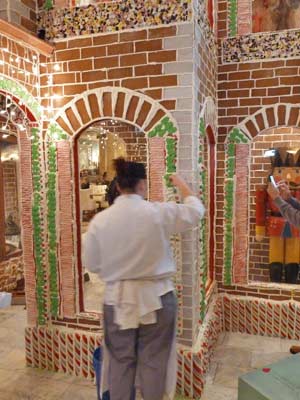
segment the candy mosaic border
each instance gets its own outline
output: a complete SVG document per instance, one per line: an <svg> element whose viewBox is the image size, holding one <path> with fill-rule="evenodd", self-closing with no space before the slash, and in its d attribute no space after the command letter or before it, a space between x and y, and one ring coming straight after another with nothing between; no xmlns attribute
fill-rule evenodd
<svg viewBox="0 0 300 400"><path fill-rule="evenodd" d="M235 185L234 181L235 175L235 145L239 143L248 143L249 139L240 129L235 128L228 134L228 141L226 145L226 153L225 176L224 193L225 191L224 208L224 285L231 285L232 281L232 272L233 250L233 225L234 221L233 219L234 197Z"/></svg>
<svg viewBox="0 0 300 400"><path fill-rule="evenodd" d="M27 91L25 87L14 81L5 77L2 75L0 75L0 89L10 93L12 95L21 100L26 106L32 112L36 118L36 121L40 119L42 115L42 108L41 106L31 94Z"/></svg>
<svg viewBox="0 0 300 400"><path fill-rule="evenodd" d="M159 137L166 137L165 144L165 151L166 173L164 177L166 190L166 196L167 200L174 200L176 197L176 192L173 191L173 187L169 178L172 174L176 172L178 139L177 134L177 129L169 117L164 117L148 134L148 138ZM180 237L177 235L172 238L172 245L177 267L175 283L178 304L177 327L177 335L181 336L183 332L183 295L182 274L181 259L182 261L181 244Z"/></svg>
<svg viewBox="0 0 300 400"><path fill-rule="evenodd" d="M25 334L26 362L29 367L41 368L57 372L61 372L90 379L94 379L93 359L93 353L95 349L102 344L102 332L96 334L79 331L72 329L67 330L48 326L50 327L26 327ZM206 320L200 330L194 350L178 345L178 362L179 368L178 373L177 392L188 396L191 398L199 398L203 390L205 379L205 375L208 370L214 347L220 334L224 330L222 314L222 297L216 297L210 305L210 310L207 315Z"/></svg>
<svg viewBox="0 0 300 400"><path fill-rule="evenodd" d="M47 318L46 313L46 293L45 288L46 284L45 271L45 245L43 244L44 234L43 209L43 201L42 192L43 180L41 168L42 156L42 151L39 136L39 128L31 128L31 145L32 167L33 196L32 213L33 228L34 250L34 254L36 269L36 285L37 299L38 323L42 325L45 324Z"/></svg>
<svg viewBox="0 0 300 400"><path fill-rule="evenodd" d="M237 29L238 9L238 0L229 0L228 3L228 28L229 36L236 36L237 34Z"/></svg>
<svg viewBox="0 0 300 400"><path fill-rule="evenodd" d="M48 244L49 283L50 295L50 314L55 317L59 314L59 309L60 299L58 285L57 246L56 219L57 202L56 198L57 188L57 157L56 144L48 140L47 147L47 191L46 195L47 199ZM67 138L67 136L57 124L51 123L48 129L49 134L47 139L58 140L62 140Z"/></svg>
<svg viewBox="0 0 300 400"><path fill-rule="evenodd" d="M199 256L199 269L201 281L200 284L200 318L202 322L205 316L206 310L206 289L208 261L207 230L207 218L203 218L199 225L199 245L200 249ZM207 189L206 185L207 181L207 172L203 164L204 140L206 133L205 121L201 116L199 126L199 157L198 161L199 167L199 180L200 198L205 206L207 206Z"/></svg>
<svg viewBox="0 0 300 400"><path fill-rule="evenodd" d="M268 33L250 34L237 37L233 37L227 38L222 41L222 57L223 63L232 63L252 61L257 60L278 59L282 59L296 57L300 57L300 30L291 30L285 31Z"/></svg>
<svg viewBox="0 0 300 400"><path fill-rule="evenodd" d="M120 31L127 29L134 29L147 26L156 26L174 23L191 21L192 15L192 0L142 0L138 2L133 2L130 0L125 0L117 3L105 2L95 5L83 6L72 8L66 8L54 9L47 11L41 11L39 15L38 25L39 29L45 29L46 33L46 39L50 40L78 36Z"/></svg>
<svg viewBox="0 0 300 400"><path fill-rule="evenodd" d="M201 397L205 384L205 376L208 371L215 346L222 333L227 332L235 332L294 340L300 340L300 303L293 300L281 301L229 295L225 294L219 294L214 297L199 332L193 349L178 345L178 369L177 392L190 398L197 399ZM66 330L50 327L27 327L25 333L26 361L28 366L62 372L73 375L93 379L94 375L92 360L94 349L102 344L102 333L94 334L71 329Z"/></svg>
<svg viewBox="0 0 300 400"><path fill-rule="evenodd" d="M216 56L217 50L217 43L215 35L213 31L209 22L207 14L206 1L198 1L196 4L196 9L195 13L196 15L197 23L206 41L206 44L213 52Z"/></svg>

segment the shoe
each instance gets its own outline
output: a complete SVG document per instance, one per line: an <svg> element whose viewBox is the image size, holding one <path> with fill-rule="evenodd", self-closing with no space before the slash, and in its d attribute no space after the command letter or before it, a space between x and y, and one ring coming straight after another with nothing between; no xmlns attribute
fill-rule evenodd
<svg viewBox="0 0 300 400"><path fill-rule="evenodd" d="M270 281L280 283L282 280L282 278L283 264L278 262L274 262L270 264Z"/></svg>
<svg viewBox="0 0 300 400"><path fill-rule="evenodd" d="M286 283L292 284L296 284L297 282L299 271L299 264L297 263L290 263L285 265L285 273Z"/></svg>
<svg viewBox="0 0 300 400"><path fill-rule="evenodd" d="M300 346L294 345L295 346L291 346L290 349L290 353L292 354L296 354L300 353Z"/></svg>

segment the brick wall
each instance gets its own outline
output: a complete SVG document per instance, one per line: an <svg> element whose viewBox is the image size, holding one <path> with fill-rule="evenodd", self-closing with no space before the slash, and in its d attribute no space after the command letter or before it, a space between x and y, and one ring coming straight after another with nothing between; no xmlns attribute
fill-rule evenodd
<svg viewBox="0 0 300 400"><path fill-rule="evenodd" d="M190 96L187 89L191 85L187 75L192 73L192 46L191 29L187 29L188 24L154 29L146 29L130 32L116 33L84 38L61 41L57 43L54 62L59 65L60 71L55 72L53 64L48 66L48 71L44 69L41 76L41 95L45 98L41 101L46 107L49 105L46 96L51 90L47 84L47 73L53 72L53 86L52 93L64 97L54 101L53 108L57 109L70 101L75 95L87 90L105 86L120 86L140 91L161 102L167 109L172 110L178 108L185 109L180 99L180 92L175 89L181 86L181 98Z"/></svg>
<svg viewBox="0 0 300 400"><path fill-rule="evenodd" d="M127 88L145 94L156 101L170 112L178 124L180 138L178 166L181 173L187 178L189 182L193 182L193 147L198 144L191 140L192 123L193 47L193 25L189 23L184 23L161 28L149 28L134 31L96 35L86 38L68 39L57 42L53 63L42 66L41 85L42 105L46 107L53 106L53 114L66 104L85 91L108 86ZM191 302L194 296L188 287L183 294L183 304L186 309L183 336L186 340L186 344L190 344L193 338L191 315ZM190 241L186 240L183 245L184 253L184 267L189 278L184 280L191 282L192 272L191 268L197 255L191 246ZM161 198L161 190L157 191L157 183L161 184L162 173L157 177L154 185L150 186L150 191L155 198ZM164 142L157 142L160 154L164 154ZM53 74L53 86L48 85L49 74ZM62 97L48 100L53 94ZM161 169L161 164L157 164L157 168ZM143 148L142 157L146 155ZM144 141L140 143L144 148ZM151 151L155 148L153 143Z"/></svg>
<svg viewBox="0 0 300 400"><path fill-rule="evenodd" d="M36 9L37 5L35 0L0 0L0 16L1 18L17 25L22 28L23 28L32 33L36 35L37 27L37 23Z"/></svg>
<svg viewBox="0 0 300 400"><path fill-rule="evenodd" d="M285 60L269 61L228 64L224 64L220 63L219 67L218 84L219 114L219 134L224 138L230 129L248 116L250 116L263 106L280 103L288 103L297 104L300 100L300 79L299 77L300 59L287 59Z"/></svg>

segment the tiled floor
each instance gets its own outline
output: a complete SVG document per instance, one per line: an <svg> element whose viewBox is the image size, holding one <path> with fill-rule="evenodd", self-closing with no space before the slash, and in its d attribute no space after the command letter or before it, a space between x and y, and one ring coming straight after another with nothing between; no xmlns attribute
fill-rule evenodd
<svg viewBox="0 0 300 400"><path fill-rule="evenodd" d="M23 306L15 306L7 309L0 309L0 400L86 400L96 400L96 390L94 385L90 382L86 380L62 374L48 372L30 368L26 368L25 364L24 335L24 330L26 323L26 313Z"/></svg>
<svg viewBox="0 0 300 400"><path fill-rule="evenodd" d="M24 328L26 324L26 313L23 306L16 306L6 309L0 309L0 400L96 400L96 390L94 385L87 380L56 373L26 368L24 356ZM237 400L237 380L238 376L253 369L271 363L289 355L288 350L291 344L296 342L237 334L225 334L220 340L213 359L204 395L201 400Z"/></svg>
<svg viewBox="0 0 300 400"><path fill-rule="evenodd" d="M280 339L263 337L234 333L227 334L222 335L218 343L211 365L210 371L208 375L204 394L201 400L237 400L237 393L238 377L243 374L277 361L283 358L290 356L289 347L294 344L299 344L299 342Z"/></svg>

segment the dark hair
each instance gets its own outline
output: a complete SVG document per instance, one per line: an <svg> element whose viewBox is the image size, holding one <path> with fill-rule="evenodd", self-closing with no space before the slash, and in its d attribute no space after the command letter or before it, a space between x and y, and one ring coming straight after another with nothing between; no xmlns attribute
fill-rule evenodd
<svg viewBox="0 0 300 400"><path fill-rule="evenodd" d="M110 207L114 202L114 201L120 194L117 188L117 181L116 176L109 185L107 189L105 198L109 205Z"/></svg>
<svg viewBox="0 0 300 400"><path fill-rule="evenodd" d="M136 186L139 181L147 178L146 174L146 170L144 164L135 162L127 161L123 158L119 158L114 161L114 165L116 172L117 183L121 189L128 189L134 191Z"/></svg>

